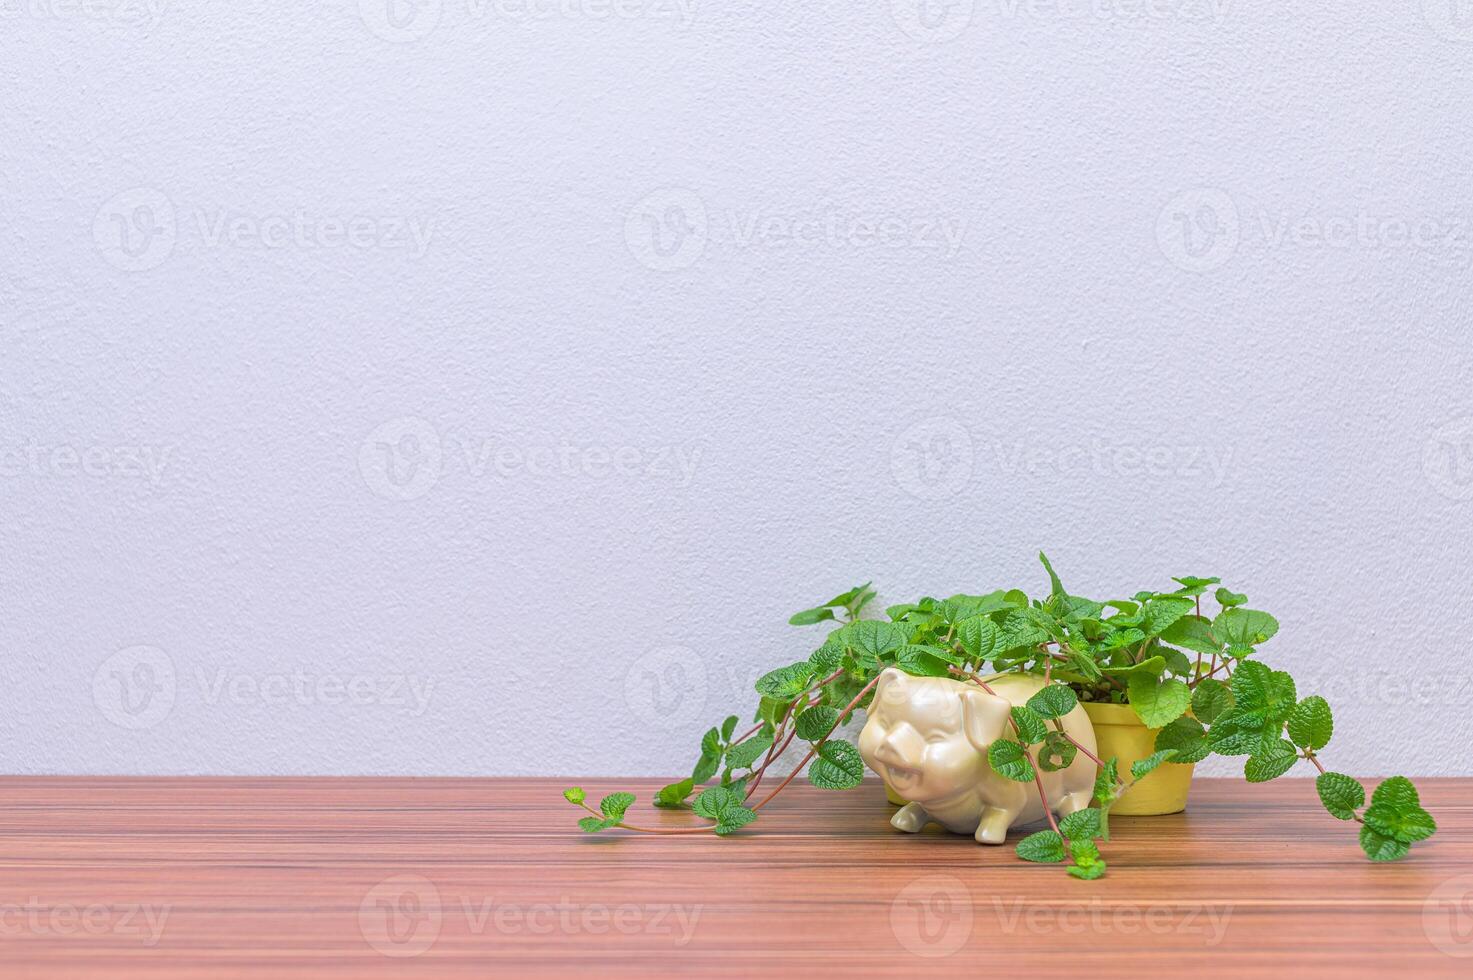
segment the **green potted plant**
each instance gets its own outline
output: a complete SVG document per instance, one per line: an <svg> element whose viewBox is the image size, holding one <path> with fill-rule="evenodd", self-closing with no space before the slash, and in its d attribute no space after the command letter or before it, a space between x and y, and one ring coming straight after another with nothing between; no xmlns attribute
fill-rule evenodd
<svg viewBox="0 0 1473 980"><path fill-rule="evenodd" d="M1035 599L1015 588L893 605L883 619L863 617L876 593L867 582L791 618L793 626L833 625L810 657L766 673L755 683L759 701L749 726L740 732L736 714L706 732L692 775L660 789L655 806L690 810L704 822L688 827L642 827L626 819L634 794L610 793L595 808L576 787L563 795L588 813L578 823L588 833L614 829L656 834L731 833L748 824L801 772L818 788L840 790L860 786L866 768L857 748L837 731L867 706L884 669L981 685L998 675L1025 673L1042 677L1045 687L1011 712L1011 732L987 753L993 770L1009 779L1041 786L1034 766L1049 772L1069 766L1081 750L1098 766L1093 805L1056 821L1043 800L1050 827L1022 839L1015 849L1024 860L1065 864L1076 878L1097 878L1106 870L1097 842L1109 839L1109 816L1174 812L1184 807L1193 764L1213 754L1243 758L1248 782L1271 781L1305 760L1318 771L1315 789L1332 817L1358 823L1361 848L1372 861L1396 860L1437 829L1409 779L1386 778L1367 802L1364 787L1350 776L1327 770L1318 755L1334 732L1330 706L1318 695L1300 698L1292 677L1257 660L1258 647L1278 633L1278 623L1270 614L1246 608L1246 597L1220 587L1218 578L1177 577L1172 591L1142 591L1128 598L1096 601L1067 593L1046 557L1039 555L1051 582L1047 597ZM1069 736L1057 720L1081 703L1096 727L1097 754ZM807 751L781 781L768 774L797 742ZM1208 616L1201 602L1210 589L1217 609Z"/></svg>

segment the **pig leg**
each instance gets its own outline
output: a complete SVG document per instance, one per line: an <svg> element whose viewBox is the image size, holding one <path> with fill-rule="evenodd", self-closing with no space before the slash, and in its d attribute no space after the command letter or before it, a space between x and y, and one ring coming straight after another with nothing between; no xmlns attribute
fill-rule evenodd
<svg viewBox="0 0 1473 980"><path fill-rule="evenodd" d="M1004 842L1008 830L1018 815L1017 811L991 806L985 806L982 811L979 823L974 836L977 843L1000 844Z"/></svg>
<svg viewBox="0 0 1473 980"><path fill-rule="evenodd" d="M891 824L895 828L908 833L915 833L921 831L930 820L930 816L918 803L910 802L903 807L892 817Z"/></svg>
<svg viewBox="0 0 1473 980"><path fill-rule="evenodd" d="M1063 796L1057 805L1056 812L1061 818L1084 809L1090 805L1093 795L1093 788L1079 790Z"/></svg>

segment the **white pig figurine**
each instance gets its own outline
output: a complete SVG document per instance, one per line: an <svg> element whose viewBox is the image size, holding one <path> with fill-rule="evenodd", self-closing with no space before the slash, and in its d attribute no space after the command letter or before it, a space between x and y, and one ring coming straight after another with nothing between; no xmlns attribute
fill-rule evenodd
<svg viewBox="0 0 1473 980"><path fill-rule="evenodd" d="M1025 674L1005 674L983 679L993 694L973 682L911 675L890 667L882 673L858 741L860 754L894 794L909 801L890 821L899 830L916 833L933 820L954 833L973 834L977 843L1002 844L1011 825L1039 821L1045 817L1036 783L1013 781L993 771L986 755L990 745L1003 735L1014 736L1009 723L1011 706L1023 704L1045 685L1043 678ZM1061 817L1089 806L1097 767L1084 752L1078 752L1069 767L1049 773L1037 767L1037 744L1028 750L1052 809ZM1092 753L1096 753L1096 740L1088 717L1078 705L1060 719L1064 731Z"/></svg>

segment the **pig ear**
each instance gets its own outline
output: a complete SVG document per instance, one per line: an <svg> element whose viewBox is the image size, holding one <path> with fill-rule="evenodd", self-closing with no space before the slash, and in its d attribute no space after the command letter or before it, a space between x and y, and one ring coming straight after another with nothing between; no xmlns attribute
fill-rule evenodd
<svg viewBox="0 0 1473 980"><path fill-rule="evenodd" d="M963 726L969 741L980 752L985 752L994 741L1003 734L1010 714L1011 706L1007 699L970 686L961 693L963 712Z"/></svg>
<svg viewBox="0 0 1473 980"><path fill-rule="evenodd" d="M908 674L894 667L890 667L881 672L875 691L873 703L885 703L903 700L908 681Z"/></svg>

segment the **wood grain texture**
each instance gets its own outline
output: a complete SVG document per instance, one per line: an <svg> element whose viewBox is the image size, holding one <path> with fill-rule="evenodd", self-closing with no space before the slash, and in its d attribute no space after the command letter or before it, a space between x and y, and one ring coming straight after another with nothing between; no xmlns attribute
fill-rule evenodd
<svg viewBox="0 0 1473 980"><path fill-rule="evenodd" d="M1250 785L1230 780L1198 780L1186 814L1114 820L1107 878L1090 884L935 829L915 837L894 832L878 783L849 793L826 793L794 784L750 830L732 838L583 835L559 792L565 781L470 779L306 779L0 778L0 970L6 976L120 977L233 976L721 976L1106 975L1473 976L1473 780L1421 780L1424 802L1439 822L1440 833L1403 862L1377 866L1362 859L1351 827L1321 812L1309 780ZM589 795L631 787L642 797L630 816L650 825L685 825L692 817L648 808L655 780L587 781Z"/></svg>

